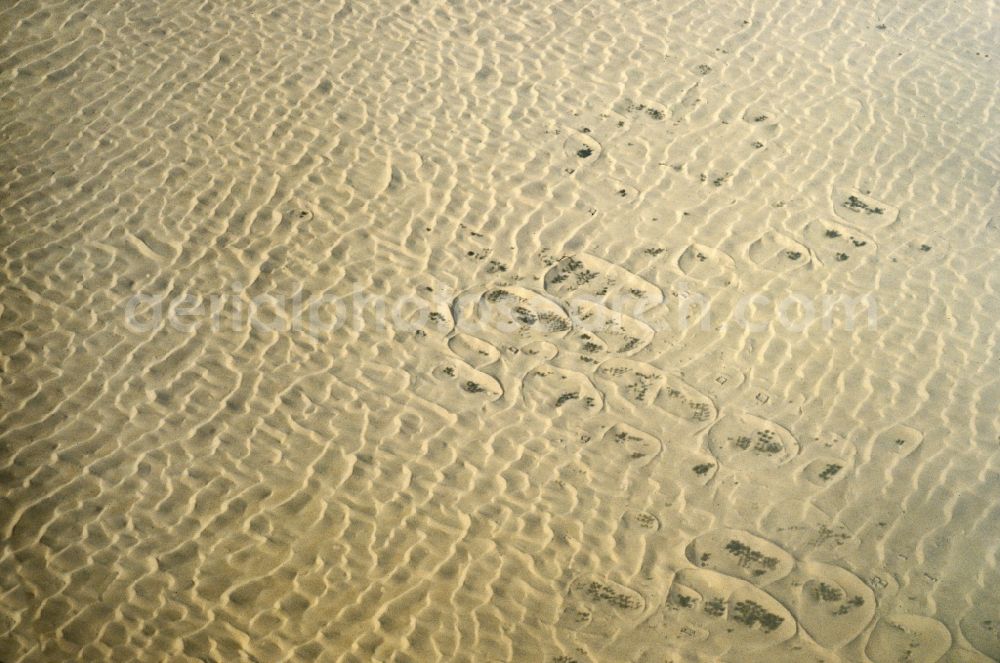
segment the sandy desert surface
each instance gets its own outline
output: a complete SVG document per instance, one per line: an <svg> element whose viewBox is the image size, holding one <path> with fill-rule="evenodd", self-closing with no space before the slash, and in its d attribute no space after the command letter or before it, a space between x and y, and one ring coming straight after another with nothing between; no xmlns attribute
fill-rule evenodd
<svg viewBox="0 0 1000 663"><path fill-rule="evenodd" d="M248 0L244 2L13 0L0 9L0 662L239 661L650 663L693 661L981 662L1000 659L1000 216L998 204L998 6L981 0L874 2L779 0L769 2Z"/></svg>

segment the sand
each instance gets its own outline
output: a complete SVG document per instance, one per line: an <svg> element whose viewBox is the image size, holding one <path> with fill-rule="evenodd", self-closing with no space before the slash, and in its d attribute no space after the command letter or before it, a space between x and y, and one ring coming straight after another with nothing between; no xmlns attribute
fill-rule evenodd
<svg viewBox="0 0 1000 663"><path fill-rule="evenodd" d="M1000 298L996 9L987 2L640 2L633 0L498 2L302 0L230 2L12 1L0 10L0 661L326 661L377 662L984 661L1000 659ZM162 305L198 309L167 320Z"/></svg>

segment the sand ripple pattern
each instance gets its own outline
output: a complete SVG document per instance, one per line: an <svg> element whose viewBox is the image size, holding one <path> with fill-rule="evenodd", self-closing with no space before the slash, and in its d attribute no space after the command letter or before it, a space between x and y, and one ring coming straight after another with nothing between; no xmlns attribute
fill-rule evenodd
<svg viewBox="0 0 1000 663"><path fill-rule="evenodd" d="M1000 659L1000 456L998 151L995 18L986 3L718 2L253 0L249 2L13 0L0 8L0 661L11 663L66 661L606 662L701 661L984 661ZM359 323L321 330L251 328L227 308L218 327L129 329L125 307L135 294L250 300L269 293L315 301L358 292L397 303L425 297L435 303L420 329L378 326L366 307ZM789 292L878 299L878 324L777 326L762 303L746 312L760 330L733 324L728 313L751 293L776 301Z"/></svg>

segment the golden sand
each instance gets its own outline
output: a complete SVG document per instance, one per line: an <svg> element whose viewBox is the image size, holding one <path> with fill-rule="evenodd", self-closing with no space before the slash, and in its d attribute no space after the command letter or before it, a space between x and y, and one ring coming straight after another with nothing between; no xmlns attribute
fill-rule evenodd
<svg viewBox="0 0 1000 663"><path fill-rule="evenodd" d="M0 10L0 662L237 661L652 663L691 661L979 662L1000 659L1000 242L996 8L988 2L654 2L630 0L535 2L298 0L245 2L13 0Z"/></svg>

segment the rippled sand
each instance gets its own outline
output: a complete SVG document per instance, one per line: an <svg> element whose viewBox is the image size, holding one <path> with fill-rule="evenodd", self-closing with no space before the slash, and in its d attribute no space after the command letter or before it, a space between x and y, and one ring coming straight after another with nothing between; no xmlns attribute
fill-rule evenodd
<svg viewBox="0 0 1000 663"><path fill-rule="evenodd" d="M428 661L588 663L687 661L984 661L1000 659L1000 340L996 10L983 2L505 2L303 0L232 2L12 1L0 7L0 661ZM295 308L361 293L358 315L303 323ZM188 326L158 321L152 296L174 303L186 295L217 313L189 315ZM244 307L268 297L271 323L254 328ZM820 315L839 296L859 310Z"/></svg>

